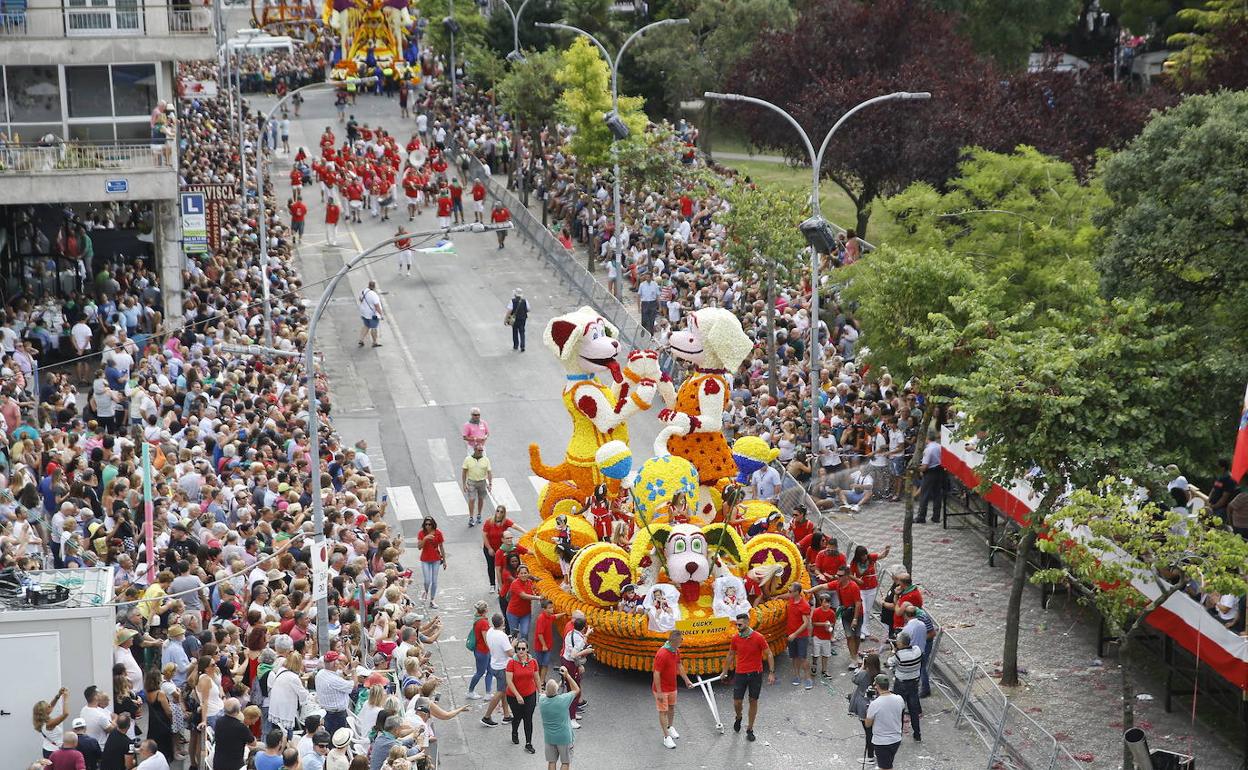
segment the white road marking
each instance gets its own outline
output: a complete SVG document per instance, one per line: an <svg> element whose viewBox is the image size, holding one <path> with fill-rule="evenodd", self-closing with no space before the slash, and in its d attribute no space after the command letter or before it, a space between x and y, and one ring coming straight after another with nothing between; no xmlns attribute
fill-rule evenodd
<svg viewBox="0 0 1248 770"><path fill-rule="evenodd" d="M456 478L456 466L451 460L448 443L445 438L427 439L428 449L432 460L434 481L450 481Z"/></svg>
<svg viewBox="0 0 1248 770"><path fill-rule="evenodd" d="M533 475L529 475L528 479L536 495L540 498L541 495L548 483L546 479Z"/></svg>
<svg viewBox="0 0 1248 770"><path fill-rule="evenodd" d="M412 491L410 486L399 486L397 487L387 487L389 505L395 516L400 522L423 519L423 515Z"/></svg>
<svg viewBox="0 0 1248 770"><path fill-rule="evenodd" d="M496 504L505 506L509 513L521 512L521 505L512 490L509 484L505 478L495 477L493 481L491 494Z"/></svg>
<svg viewBox="0 0 1248 770"><path fill-rule="evenodd" d="M451 481L434 482L434 489L442 505L445 515L449 517L463 517L468 515L468 504L461 487L457 482Z"/></svg>

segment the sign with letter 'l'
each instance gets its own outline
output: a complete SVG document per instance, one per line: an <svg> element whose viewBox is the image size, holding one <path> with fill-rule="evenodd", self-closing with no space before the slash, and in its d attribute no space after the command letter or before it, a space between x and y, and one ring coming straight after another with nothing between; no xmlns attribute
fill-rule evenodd
<svg viewBox="0 0 1248 770"><path fill-rule="evenodd" d="M181 193L180 198L181 221L183 249L187 253L203 253L208 251L208 235L205 197L203 193Z"/></svg>

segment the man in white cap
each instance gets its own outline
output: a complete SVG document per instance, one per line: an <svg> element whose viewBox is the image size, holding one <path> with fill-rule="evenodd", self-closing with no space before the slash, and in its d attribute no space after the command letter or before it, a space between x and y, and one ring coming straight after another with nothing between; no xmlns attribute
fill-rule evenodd
<svg viewBox="0 0 1248 770"><path fill-rule="evenodd" d="M70 726L76 735L76 750L83 755L85 770L94 770L98 767L102 752L101 744L94 738L86 734L86 720L80 717L74 719Z"/></svg>
<svg viewBox="0 0 1248 770"><path fill-rule="evenodd" d="M504 320L505 325L510 325L512 329L513 350L524 352L525 348L525 330L529 311L529 307L520 287L513 290L513 296L507 306L507 310Z"/></svg>

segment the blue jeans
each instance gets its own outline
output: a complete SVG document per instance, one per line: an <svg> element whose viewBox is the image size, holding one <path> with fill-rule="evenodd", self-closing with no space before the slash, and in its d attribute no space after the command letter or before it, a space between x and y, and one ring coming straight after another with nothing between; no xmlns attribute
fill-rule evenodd
<svg viewBox="0 0 1248 770"><path fill-rule="evenodd" d="M431 600L435 598L438 584L438 576L441 565L438 561L429 562L421 561L424 589Z"/></svg>
<svg viewBox="0 0 1248 770"><path fill-rule="evenodd" d="M474 651L475 665L475 671L470 683L469 690L473 691L482 678L485 677L486 687L486 694L491 694L493 691L493 678L486 676L489 670L489 652Z"/></svg>
<svg viewBox="0 0 1248 770"><path fill-rule="evenodd" d="M532 613L518 616L507 612L506 619L512 634L527 642L532 622Z"/></svg>

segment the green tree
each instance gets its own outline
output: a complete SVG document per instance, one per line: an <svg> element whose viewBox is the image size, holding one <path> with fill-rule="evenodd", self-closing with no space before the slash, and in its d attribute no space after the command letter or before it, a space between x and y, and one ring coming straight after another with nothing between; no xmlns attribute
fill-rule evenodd
<svg viewBox="0 0 1248 770"><path fill-rule="evenodd" d="M1135 694L1131 676L1132 653L1148 616L1192 581L1206 592L1243 596L1248 590L1243 568L1248 561L1248 542L1204 517L1190 517L1180 510L1135 501L1131 489L1115 478L1104 479L1094 490L1077 488L1068 500L1044 520L1051 539L1039 541L1041 550L1060 557L1064 567L1036 572L1032 581L1054 583L1072 579L1090 588L1088 600L1104 620L1108 633L1118 639L1121 674L1121 695L1124 731L1134 726ZM1124 744L1123 770L1133 770L1133 758Z"/></svg>
<svg viewBox="0 0 1248 770"><path fill-rule="evenodd" d="M906 472L909 483L915 479L937 404L948 399L948 393L927 388L930 378L938 373L950 374L967 366L966 346L960 337L944 336L945 346L932 345L927 332L934 319L976 335L983 329L971 327L964 311L970 303L958 300L982 286L982 279L968 260L941 247L925 250L881 246L845 270L846 287L841 296L855 307L855 316L866 331L860 345L868 350L868 361L897 373L905 372L924 385L926 400L919 424L915 451ZM913 496L905 494L905 517L902 522L903 562L909 571L913 563Z"/></svg>
<svg viewBox="0 0 1248 770"><path fill-rule="evenodd" d="M507 73L506 65L502 58L488 45L470 38L461 46L457 39L457 56L461 57L456 63L462 62L466 79L470 79L486 90L493 89Z"/></svg>
<svg viewBox="0 0 1248 770"><path fill-rule="evenodd" d="M690 24L678 31L656 36L633 49L640 65L661 83L667 109L673 113L680 101L701 98L703 91L723 89L733 68L749 55L760 32L766 29L790 29L796 16L789 0L683 0L668 12L672 18L689 18Z"/></svg>
<svg viewBox="0 0 1248 770"><path fill-rule="evenodd" d="M1248 23L1248 6L1241 0L1205 0L1197 6L1182 9L1177 12L1178 19L1190 26L1190 31L1178 32L1170 35L1167 40L1168 45L1181 48L1170 60L1178 73L1189 73L1188 78L1200 76L1218 53L1214 39L1220 31Z"/></svg>
<svg viewBox="0 0 1248 770"><path fill-rule="evenodd" d="M578 169L586 174L595 168L602 168L611 162L612 133L603 120L603 116L612 109L609 68L596 47L583 37L578 35L567 50L563 52L561 66L556 75L556 81L564 88L559 104L563 118L576 129L569 141L569 150L578 160ZM644 132L648 121L641 109L641 98L621 96L619 100L620 117L630 129L632 141Z"/></svg>
<svg viewBox="0 0 1248 770"><path fill-rule="evenodd" d="M1106 245L1098 266L1106 295L1139 296L1183 305L1194 332L1186 355L1208 367L1210 379L1192 395L1208 409L1201 421L1205 429L1190 448L1195 466L1189 472L1212 473L1217 456L1233 441L1243 383L1248 377L1248 306L1242 299L1248 286L1248 261L1244 258L1248 230L1248 92L1225 92L1186 98L1180 105L1156 116L1133 142L1106 162L1102 174L1109 202L1098 219L1107 226Z"/></svg>
<svg viewBox="0 0 1248 770"><path fill-rule="evenodd" d="M497 97L501 106L509 113L540 132L541 127L553 124L557 117L557 106L563 92L557 77L562 64L561 53L551 50L527 53L524 61L513 63L507 74L497 85Z"/></svg>
<svg viewBox="0 0 1248 770"><path fill-rule="evenodd" d="M453 18L459 25L459 30L455 35L455 51L458 63L466 47L485 48L486 19L480 15L473 0L452 0ZM439 54L446 56L450 49L450 38L442 22L445 16L441 9L432 14L424 36L423 43Z"/></svg>
<svg viewBox="0 0 1248 770"><path fill-rule="evenodd" d="M1049 34L1065 32L1074 24L1082 9L1082 0L934 0L936 6L957 15L959 19L959 31L971 41L978 53L991 57L1006 69L1022 69L1027 65L1028 55L1036 48L1042 37Z"/></svg>
<svg viewBox="0 0 1248 770"><path fill-rule="evenodd" d="M776 357L775 312L776 280L793 280L804 265L802 257L805 241L797 226L808 216L808 202L803 196L772 186L761 186L736 182L721 191L729 204L728 210L719 212L714 217L726 227L726 238L722 250L739 274L761 280L766 285L766 329L769 366L768 387L773 398L777 396L778 375Z"/></svg>
<svg viewBox="0 0 1248 770"><path fill-rule="evenodd" d="M940 191L923 181L882 202L883 211L898 225L901 233L893 242L916 249L948 249L972 267L999 298L1002 307L1019 307L1030 302L1043 309L1072 310L1071 303L1089 299L1097 279L1091 265L1102 244L1102 230L1093 220L1094 212L1105 205L1106 199L1099 179L1083 185L1069 164L1022 145L1013 153L997 153L975 147L968 151L955 176Z"/></svg>
<svg viewBox="0 0 1248 770"><path fill-rule="evenodd" d="M1015 479L1028 478L1042 497L1035 512L1022 523L1007 611L1002 668L1002 684L1018 685L1019 619L1028 561L1038 531L1067 483L1088 489L1107 476L1139 476L1161 458L1169 459L1193 431L1188 423L1198 424L1199 408L1175 396L1199 385L1199 373L1188 355L1188 332L1173 323L1172 309L1149 301L1102 300L1080 316L1052 314L1033 319L1030 307L994 325L993 332L970 341L975 361L966 376L937 375L935 384L957 393L953 403L967 417L958 424L959 437L976 436L984 461L976 470L986 485L994 482L1009 487ZM957 328L937 323L932 336L962 336Z"/></svg>

